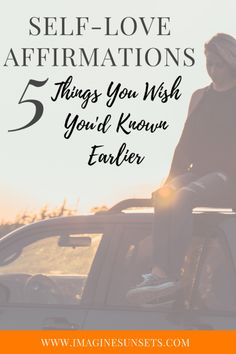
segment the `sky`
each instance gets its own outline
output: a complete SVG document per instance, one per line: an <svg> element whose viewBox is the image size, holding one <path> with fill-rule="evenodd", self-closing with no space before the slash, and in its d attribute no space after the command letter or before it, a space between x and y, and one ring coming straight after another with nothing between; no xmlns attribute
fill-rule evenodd
<svg viewBox="0 0 236 354"><path fill-rule="evenodd" d="M74 0L68 2L60 0L42 1L38 2L23 0L19 3L9 0L2 8L2 19L0 25L1 44L0 67L2 83L1 97L0 142L1 165L0 172L0 220L12 218L22 210L36 210L46 203L52 208L58 205L66 198L70 206L78 205L79 213L85 213L95 206L104 205L111 206L124 198L143 197L148 198L167 176L174 150L180 136L187 113L189 99L193 91L210 83L205 68L204 43L218 32L228 33L236 37L235 20L235 2L232 0L221 2L202 0L196 2L184 0L180 2L152 0L145 2L138 2L121 0L117 2L102 0L98 2ZM14 50L18 60L22 63L22 48L84 48L88 51L97 48L102 54L108 47L117 58L117 47L142 48L142 53L151 48L179 48L182 56L184 48L194 48L195 65L191 67L177 66L172 64L168 68L161 64L155 67L144 66L116 67L52 67L49 63L42 67L36 67L36 55L28 67L16 67L8 60L8 66L4 66L10 49ZM118 32L118 36L105 36L103 32L86 29L83 36L46 36L44 32L44 17L57 17L55 28L61 33L60 17L66 17L67 31L76 30L76 17L89 17L89 26L104 26L104 17L111 17L111 29ZM104 145L100 151L116 154L123 142L127 144L127 149L146 157L140 165L123 163L120 167L96 162L92 167L87 164L93 145ZM81 108L81 100L73 99L69 100L59 99L54 103L50 98L56 94L56 83L66 80L69 76L73 76L73 84L80 89L96 90L102 94L96 103L89 103L86 109ZM70 139L64 139L65 129L64 124L68 113L86 120L94 121L97 116L101 122L109 113L112 117L112 126L106 134L94 131L74 131ZM183 76L180 88L182 94L179 100L171 100L164 104L158 100L145 102L140 98L146 83L158 86L164 81L165 85L170 88L179 75ZM115 132L115 128L121 113L130 113L133 119L155 123L165 119L169 125L167 130L158 130L154 133L132 131L129 135ZM34 80L43 81L48 78L48 82L41 88L29 86L23 99L35 99L41 101L44 107L42 118L33 126L17 132L7 132L29 123L34 114L34 104L26 103L18 104L29 81ZM140 94L136 99L117 100L111 108L106 107L106 89L112 81ZM169 17L170 36L158 36L156 32L158 28L156 21L147 37L140 23L139 17L144 17L147 22L153 17ZM121 20L126 17L133 17L137 23L137 31L131 36L124 36L121 31ZM40 17L40 36L29 36L29 29L34 30L29 23L30 17Z"/></svg>

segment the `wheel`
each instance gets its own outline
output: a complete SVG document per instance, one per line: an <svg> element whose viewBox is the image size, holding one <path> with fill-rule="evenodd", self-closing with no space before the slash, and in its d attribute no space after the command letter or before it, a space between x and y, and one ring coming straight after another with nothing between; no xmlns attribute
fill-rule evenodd
<svg viewBox="0 0 236 354"><path fill-rule="evenodd" d="M33 275L26 281L24 289L24 296L25 302L30 303L53 304L57 304L64 303L64 297L56 283L51 279L49 277L42 274L35 274L37 275Z"/></svg>

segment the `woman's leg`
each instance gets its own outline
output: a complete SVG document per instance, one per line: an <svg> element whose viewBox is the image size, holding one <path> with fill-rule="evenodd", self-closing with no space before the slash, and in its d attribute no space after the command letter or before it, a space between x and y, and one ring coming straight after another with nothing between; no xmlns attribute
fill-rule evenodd
<svg viewBox="0 0 236 354"><path fill-rule="evenodd" d="M173 195L168 197L159 195L159 190L154 193L154 218L152 236L153 234L153 266L152 273L154 273L158 276L164 276L162 277L170 276L170 263L169 259L170 253L169 251L170 245L171 220L173 211L173 203L175 199L178 190L187 185L192 181L197 179L197 176L191 173L186 173L175 178L171 180L168 185L174 188ZM170 200L163 200L168 198Z"/></svg>
<svg viewBox="0 0 236 354"><path fill-rule="evenodd" d="M194 207L209 206L219 200L218 206L223 196L227 201L227 195L230 195L230 184L222 173L211 173L199 178L189 174L181 176L172 182L177 188L170 207L158 208L158 203L155 209L155 216L153 232L153 272L160 276L165 276L175 279L179 277L181 267L183 263L186 252L190 244L193 231L193 221L192 210Z"/></svg>

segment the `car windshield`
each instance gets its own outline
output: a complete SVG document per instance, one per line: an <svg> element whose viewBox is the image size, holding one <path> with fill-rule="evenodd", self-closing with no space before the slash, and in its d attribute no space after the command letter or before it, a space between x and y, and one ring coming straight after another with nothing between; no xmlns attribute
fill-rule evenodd
<svg viewBox="0 0 236 354"><path fill-rule="evenodd" d="M9 302L23 302L56 303L63 298L63 302L76 303L80 301L92 263L103 234L80 234L75 237L91 241L90 245L85 244L83 247L71 247L66 244L65 246L61 245L60 236L54 236L41 239L29 244L18 252L13 252L9 255L5 265L0 265L0 285L9 289Z"/></svg>

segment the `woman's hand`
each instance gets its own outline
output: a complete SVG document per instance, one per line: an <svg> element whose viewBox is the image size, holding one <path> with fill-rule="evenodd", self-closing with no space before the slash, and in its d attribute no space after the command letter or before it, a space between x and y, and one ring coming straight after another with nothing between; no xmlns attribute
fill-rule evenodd
<svg viewBox="0 0 236 354"><path fill-rule="evenodd" d="M152 199L154 206L167 207L171 205L174 199L176 189L173 185L169 184L165 184L164 186L158 189L152 193Z"/></svg>

